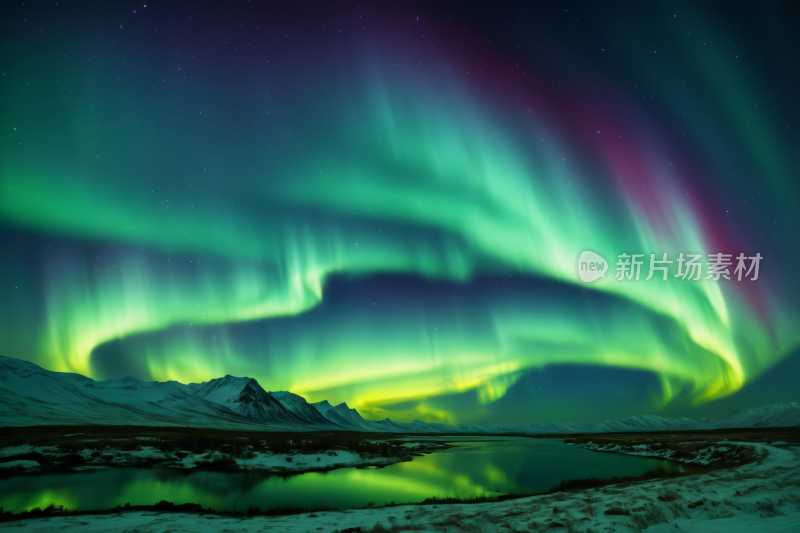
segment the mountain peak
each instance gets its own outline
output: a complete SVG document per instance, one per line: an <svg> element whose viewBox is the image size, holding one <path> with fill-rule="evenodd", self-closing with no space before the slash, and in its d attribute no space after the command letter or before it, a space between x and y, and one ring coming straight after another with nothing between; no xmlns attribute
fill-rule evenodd
<svg viewBox="0 0 800 533"><path fill-rule="evenodd" d="M159 382L145 382L133 376L124 376L122 377L92 382L85 385L85 387L96 388L110 388L133 389L137 390L140 389L150 387L158 383Z"/></svg>
<svg viewBox="0 0 800 533"><path fill-rule="evenodd" d="M236 377L229 374L221 378L215 378L205 383L195 392L195 396L217 403L227 403L245 401L249 398L256 396L260 397L268 395L253 378L245 377Z"/></svg>
<svg viewBox="0 0 800 533"><path fill-rule="evenodd" d="M800 426L800 405L796 402L776 403L731 412L718 418L695 420L685 417L674 419L659 415L640 415L601 422L552 422L517 425L505 424L484 427L476 424L446 425L415 420L411 423L397 423L388 418L378 422L367 420L344 402L334 406L325 400L311 404L302 397L288 391L266 392L255 378L227 375L203 383L186 385L176 381L148 382L129 376L99 381L77 374L49 371L27 361L0 356L0 402L9 407L2 420L11 426L60 423L75 424L119 424L148 423L158 425L182 424L197 427L258 428L275 431L321 431L339 430L404 433L524 433L533 434L610 433L622 431L659 431Z"/></svg>

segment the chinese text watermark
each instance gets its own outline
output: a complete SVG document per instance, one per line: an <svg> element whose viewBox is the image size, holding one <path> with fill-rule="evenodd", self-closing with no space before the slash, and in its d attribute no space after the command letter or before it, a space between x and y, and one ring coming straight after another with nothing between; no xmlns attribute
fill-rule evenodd
<svg viewBox="0 0 800 533"><path fill-rule="evenodd" d="M702 280L719 281L720 279L740 281L754 281L758 280L760 263L763 258L759 252L750 257L741 252L734 258L734 254L714 253L705 255L680 252L677 257L669 258L667 253L655 254L620 253L617 257L614 279L618 281L647 281L655 277L663 281L673 278L688 281L697 281ZM605 277L609 266L603 257L593 251L583 251L578 258L578 274L581 281L588 283ZM649 254L649 262L645 259Z"/></svg>

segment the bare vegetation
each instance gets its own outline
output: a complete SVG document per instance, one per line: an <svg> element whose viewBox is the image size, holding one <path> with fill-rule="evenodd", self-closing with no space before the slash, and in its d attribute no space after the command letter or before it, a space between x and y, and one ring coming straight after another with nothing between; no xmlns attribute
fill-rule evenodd
<svg viewBox="0 0 800 533"><path fill-rule="evenodd" d="M773 503L770 499L764 499L756 502L758 514L762 517L773 517L778 513Z"/></svg>
<svg viewBox="0 0 800 533"><path fill-rule="evenodd" d="M673 502L681 497L675 493L670 491L666 491L656 497L663 502Z"/></svg>
<svg viewBox="0 0 800 533"><path fill-rule="evenodd" d="M305 433L234 431L199 428L125 426L37 426L20 428L4 428L0 433L0 447L30 445L35 447L56 446L64 452L77 453L87 449L101 451L108 447L126 451L133 451L142 446L152 446L164 452L184 451L197 454L209 451L218 451L238 457L255 452L271 452L277 454L320 454L336 449L381 456L393 456L408 452L389 440L392 435L347 432L327 432Z"/></svg>
<svg viewBox="0 0 800 533"><path fill-rule="evenodd" d="M635 513L630 516L636 526L643 530L653 525L668 523L670 520L667 514L662 506L652 503L647 503L641 512Z"/></svg>
<svg viewBox="0 0 800 533"><path fill-rule="evenodd" d="M595 515L594 498L590 497L588 497L584 499L585 507L585 514L588 516L594 517Z"/></svg>
<svg viewBox="0 0 800 533"><path fill-rule="evenodd" d="M39 448L48 447L48 451L29 452L1 457L0 462L24 460L36 461L39 465L38 472L51 471L89 464L115 466L180 466L179 462L189 454L209 456L204 460L195 461L195 467L202 469L237 469L237 460L253 459L259 453L280 455L317 454L316 462L320 462L320 455L338 456L338 451L354 452L364 461L383 458L398 459L409 455L409 451L390 440L393 436L346 432L295 433L262 433L194 428L115 426L44 426L28 428L5 428L0 433L0 448L27 445ZM0 477L8 477L27 473L25 467L0 468ZM161 454L129 455L119 456L118 452L141 452L146 446L159 450ZM292 463L293 459L287 456L286 463ZM320 469L332 468L324 465Z"/></svg>

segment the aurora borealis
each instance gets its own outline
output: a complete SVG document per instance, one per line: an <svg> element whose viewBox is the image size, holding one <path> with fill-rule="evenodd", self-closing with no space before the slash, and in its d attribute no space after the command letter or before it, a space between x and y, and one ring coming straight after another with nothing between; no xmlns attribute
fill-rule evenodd
<svg viewBox="0 0 800 533"><path fill-rule="evenodd" d="M368 418L452 422L514 422L618 416L702 408L731 397L799 354L800 291L796 280L798 211L796 97L800 89L792 52L798 47L786 6L724 3L647 6L636 3L438 8L407 3L327 7L302 4L113 3L107 6L58 2L39 6L17 4L4 16L0 120L0 268L0 354L101 379L132 373L141 379L203 381L226 374L252 376L267 390L289 390L312 401L346 402ZM599 250L612 264L619 253L741 253L764 256L757 281L686 281L678 279L582 284L575 275L575 258L585 249Z"/></svg>

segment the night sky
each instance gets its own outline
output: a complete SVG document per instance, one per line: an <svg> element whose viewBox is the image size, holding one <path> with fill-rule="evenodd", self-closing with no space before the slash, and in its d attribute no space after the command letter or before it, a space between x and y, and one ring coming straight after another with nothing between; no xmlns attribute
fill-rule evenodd
<svg viewBox="0 0 800 533"><path fill-rule="evenodd" d="M256 377L266 390L289 390L314 401L346 402L368 418L446 422L512 423L597 420L641 414L707 416L772 402L797 401L795 376L800 372L799 210L797 16L793 2L574 2L465 4L236 2L5 3L0 28L0 354L101 379L130 374L146 380L204 381L227 374ZM733 254L729 280L675 278L678 254ZM606 278L585 285L577 276L577 257L588 248L611 263ZM641 280L614 280L618 254L644 253ZM734 276L738 254L762 256L757 280ZM665 282L659 272L646 282L651 253L673 260Z"/></svg>

